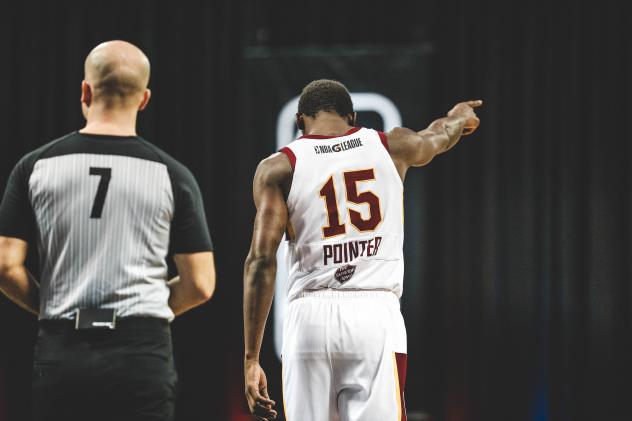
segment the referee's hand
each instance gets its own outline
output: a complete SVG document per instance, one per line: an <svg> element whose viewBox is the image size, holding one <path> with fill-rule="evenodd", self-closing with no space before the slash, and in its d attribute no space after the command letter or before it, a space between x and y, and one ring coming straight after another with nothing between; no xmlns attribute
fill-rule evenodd
<svg viewBox="0 0 632 421"><path fill-rule="evenodd" d="M262 421L275 420L278 413L274 410L275 402L270 399L268 393L266 376L264 372L257 361L245 361L245 391L248 404L251 413L257 419Z"/></svg>

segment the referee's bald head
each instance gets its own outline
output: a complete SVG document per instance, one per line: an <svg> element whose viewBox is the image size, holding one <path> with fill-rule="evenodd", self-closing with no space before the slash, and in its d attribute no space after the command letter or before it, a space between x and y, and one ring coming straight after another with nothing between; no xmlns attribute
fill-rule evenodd
<svg viewBox="0 0 632 421"><path fill-rule="evenodd" d="M119 108L130 108L143 109L149 97L148 85L150 74L150 63L145 54L137 46L125 41L116 40L102 43L96 47L90 52L85 61L85 77L84 81L82 101L87 107L96 102L108 109Z"/></svg>

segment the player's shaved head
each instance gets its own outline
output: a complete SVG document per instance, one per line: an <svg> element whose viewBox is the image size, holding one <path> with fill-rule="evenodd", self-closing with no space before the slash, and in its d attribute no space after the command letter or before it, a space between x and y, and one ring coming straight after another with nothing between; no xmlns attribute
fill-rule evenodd
<svg viewBox="0 0 632 421"><path fill-rule="evenodd" d="M116 40L105 42L94 48L87 57L85 63L85 79L92 89L93 100L103 102L106 107L126 106L129 101L147 88L150 74L150 63L145 54L137 47L129 42Z"/></svg>

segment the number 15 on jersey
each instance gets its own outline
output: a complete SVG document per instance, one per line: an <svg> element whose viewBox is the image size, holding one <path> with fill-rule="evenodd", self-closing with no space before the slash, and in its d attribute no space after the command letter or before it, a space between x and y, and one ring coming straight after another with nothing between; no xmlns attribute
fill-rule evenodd
<svg viewBox="0 0 632 421"><path fill-rule="evenodd" d="M343 173L346 199L348 203L368 205L369 211L369 216L365 219L360 212L353 209L347 208L349 215L349 221L354 228L361 232L367 232L375 230L382 220L381 210L379 197L370 191L359 192L358 187L360 182L367 182L375 180L374 169L365 169L363 170L347 171ZM319 191L320 197L324 200L327 213L327 225L322 228L323 238L329 238L345 234L348 231L346 225L341 223L337 200L337 192L333 175L331 175Z"/></svg>

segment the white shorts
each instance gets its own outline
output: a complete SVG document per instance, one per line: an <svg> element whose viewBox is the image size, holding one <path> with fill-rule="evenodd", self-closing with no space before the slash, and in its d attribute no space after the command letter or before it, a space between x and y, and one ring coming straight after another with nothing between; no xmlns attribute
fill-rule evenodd
<svg viewBox="0 0 632 421"><path fill-rule="evenodd" d="M405 421L404 389L406 372L406 332L397 296L391 292L381 291L340 291L327 290L303 293L289 304L284 323L283 370L284 407L287 421Z"/></svg>

